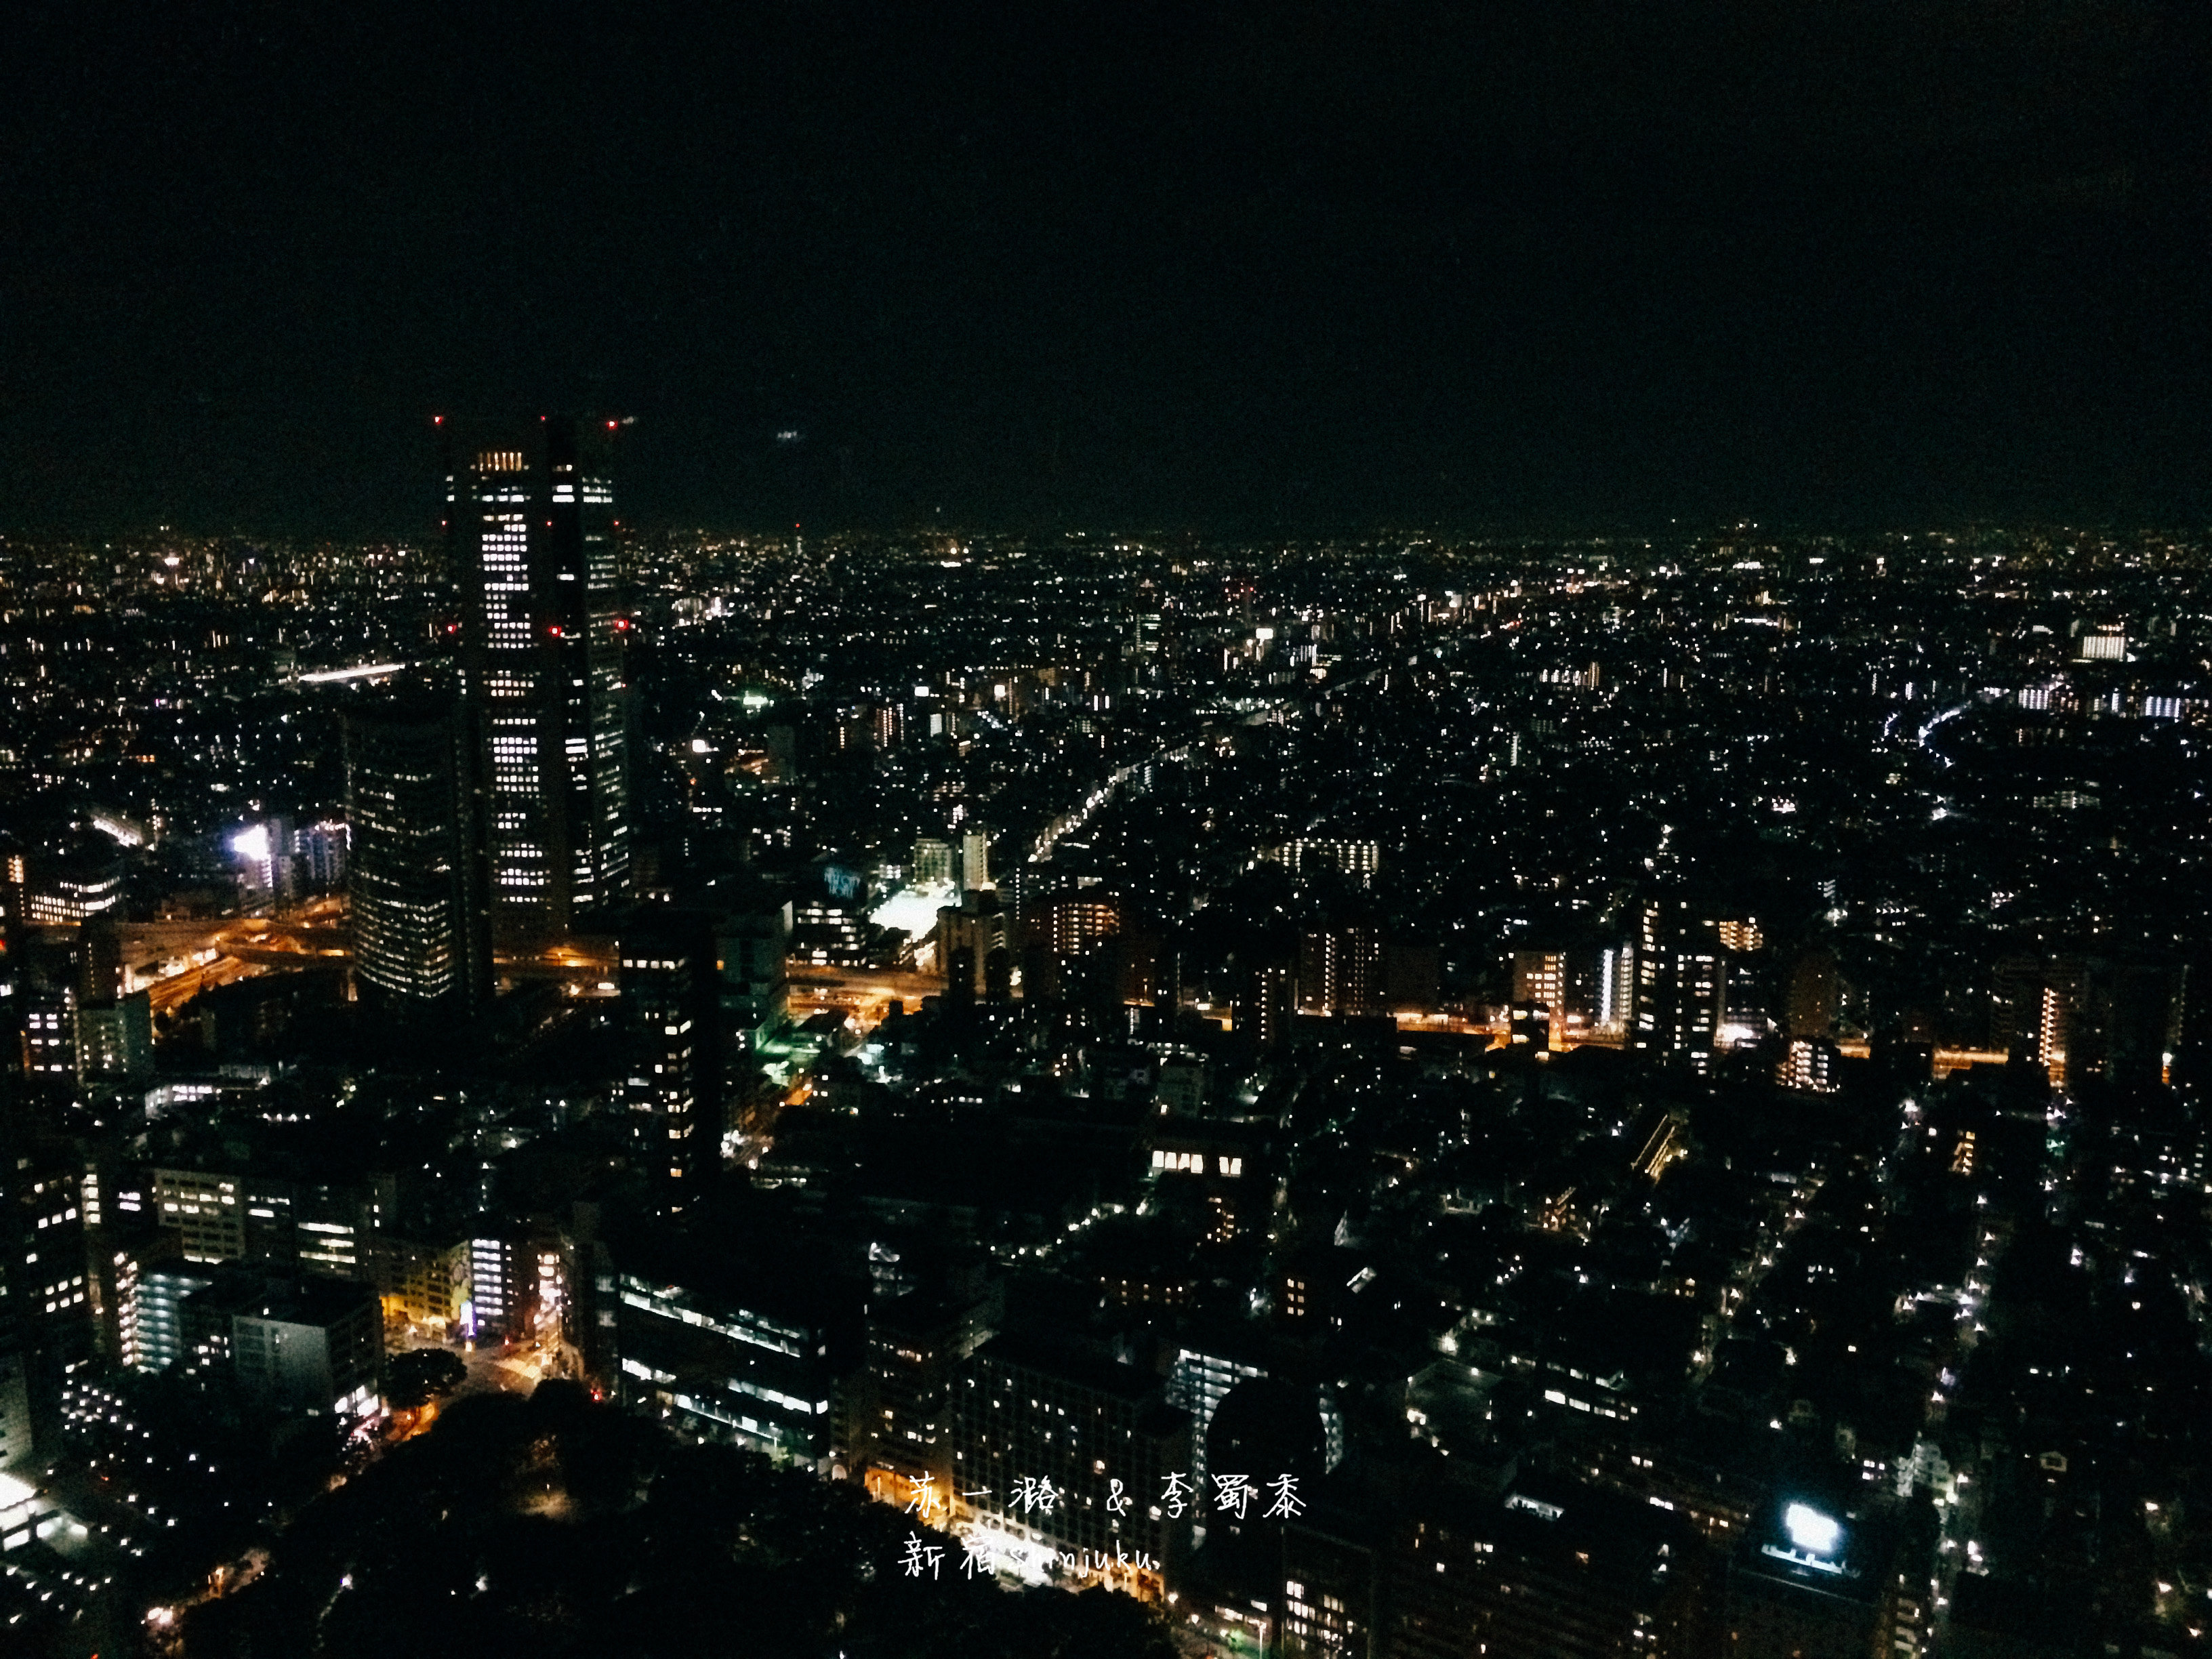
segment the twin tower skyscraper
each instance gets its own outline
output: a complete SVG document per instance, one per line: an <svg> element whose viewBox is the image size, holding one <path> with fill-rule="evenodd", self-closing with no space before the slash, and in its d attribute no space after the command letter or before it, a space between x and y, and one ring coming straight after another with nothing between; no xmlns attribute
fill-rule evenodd
<svg viewBox="0 0 2212 1659"><path fill-rule="evenodd" d="M553 944L628 891L631 848L622 613L615 538L613 459L618 422L550 416L522 427L483 428L444 420L447 549L462 600L457 654L447 679L350 712L346 721L355 966L363 993L405 1006L473 1007L490 995L494 947Z"/></svg>

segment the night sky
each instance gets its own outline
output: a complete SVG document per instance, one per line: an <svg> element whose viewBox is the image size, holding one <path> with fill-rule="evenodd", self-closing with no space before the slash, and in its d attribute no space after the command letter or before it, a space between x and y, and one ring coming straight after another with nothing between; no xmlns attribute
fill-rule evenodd
<svg viewBox="0 0 2212 1659"><path fill-rule="evenodd" d="M1632 0L1632 3L844 4L736 3L708 11L616 5L12 6L0 60L0 527L413 535L434 520L429 416L572 409L629 414L624 516L651 526L1194 529L1296 534L1364 526L1641 528L1737 517L1835 528L2018 515L2202 521L2212 443L2212 150L2205 142L2212 10L2200 0Z"/></svg>

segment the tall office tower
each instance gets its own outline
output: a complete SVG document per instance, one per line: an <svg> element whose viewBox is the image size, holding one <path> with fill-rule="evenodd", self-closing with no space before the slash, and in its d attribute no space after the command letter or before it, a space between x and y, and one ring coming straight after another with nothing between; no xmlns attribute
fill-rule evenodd
<svg viewBox="0 0 2212 1659"><path fill-rule="evenodd" d="M363 990L402 1011L441 1006L466 1011L488 1000L493 985L484 862L469 721L462 709L425 698L372 706L348 713L344 724L350 842L349 878L356 975Z"/></svg>
<svg viewBox="0 0 2212 1659"><path fill-rule="evenodd" d="M787 1020L789 1014L788 945L793 922L793 902L755 884L732 882L710 886L708 900L716 914L714 933L720 976L721 1030L738 1052L757 1054L765 1040Z"/></svg>
<svg viewBox="0 0 2212 1659"><path fill-rule="evenodd" d="M629 1061L625 1097L642 1166L662 1189L665 1210L681 1212L718 1164L722 1130L721 961L713 915L646 904L623 919L618 930L621 995Z"/></svg>
<svg viewBox="0 0 2212 1659"><path fill-rule="evenodd" d="M614 422L550 417L505 436L453 434L447 463L447 534L455 571L465 597L463 659L465 696L479 722L495 934L524 939L561 935L580 916L621 897L627 890L630 858L623 678L611 466Z"/></svg>
<svg viewBox="0 0 2212 1659"><path fill-rule="evenodd" d="M75 1079L78 1067L76 1042L77 998L73 986L32 985L21 989L16 998L22 1023L22 1066L27 1075L50 1082L59 1083Z"/></svg>
<svg viewBox="0 0 2212 1659"><path fill-rule="evenodd" d="M82 1201L85 1161L72 1144L12 1127L0 1138L0 1165L7 1173L0 1186L0 1462L20 1462L36 1445L50 1447L59 1425L62 1397L68 1379L93 1359L94 1331Z"/></svg>

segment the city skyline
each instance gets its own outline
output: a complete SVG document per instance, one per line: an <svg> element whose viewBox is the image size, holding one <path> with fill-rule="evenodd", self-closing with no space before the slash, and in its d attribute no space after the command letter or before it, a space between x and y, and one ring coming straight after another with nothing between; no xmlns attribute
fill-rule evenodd
<svg viewBox="0 0 2212 1659"><path fill-rule="evenodd" d="M1656 540L665 533L613 525L623 474L531 423L452 447L454 537L410 544L0 538L0 1011L21 1059L0 1074L0 1141L16 1158L0 1224L0 1498L19 1516L0 1600L57 1659L125 1649L442 1649L459 1600L479 1646L545 1619L544 1551L556 1553L573 1651L697 1652L731 1600L826 1659L823 1631L961 1631L962 1651L1024 1652L1042 1628L1142 1659L1423 1659L1470 1640L1535 1659L1593 1640L1693 1659L1838 1642L1899 1653L2190 1651L2212 1563L2190 1526L2212 1368L2196 1332L2212 1178L2208 538L2180 532L1794 535L1747 525ZM592 781L594 686L619 707L626 890L495 927L500 803L545 817ZM537 774L501 780L500 673ZM448 1520L406 1526L432 1483Z"/></svg>
<svg viewBox="0 0 2212 1659"><path fill-rule="evenodd" d="M33 6L0 50L0 1653L23 1659L2204 1659L2212 1655L2212 502L2211 7L2185 0L1226 0L1220 6L787 0L739 8L248 9L183 0L155 12Z"/></svg>

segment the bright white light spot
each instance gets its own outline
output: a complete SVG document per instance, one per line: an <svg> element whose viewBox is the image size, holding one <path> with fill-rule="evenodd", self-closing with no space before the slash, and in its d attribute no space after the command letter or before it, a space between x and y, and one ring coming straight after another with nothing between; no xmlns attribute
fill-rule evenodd
<svg viewBox="0 0 2212 1659"><path fill-rule="evenodd" d="M951 886L933 884L916 888L902 888L887 898L871 913L870 921L878 926L901 929L917 939L930 933L936 926L938 908L955 900Z"/></svg>
<svg viewBox="0 0 2212 1659"><path fill-rule="evenodd" d="M1814 1555L1825 1556L1833 1554L1840 1540L1841 1527L1836 1521L1802 1504L1792 1504L1785 1510L1784 1519L1785 1528L1794 1545Z"/></svg>
<svg viewBox="0 0 2212 1659"><path fill-rule="evenodd" d="M405 670L409 665L404 662L386 662L305 673L299 676L301 684L325 684L356 679L384 678Z"/></svg>

